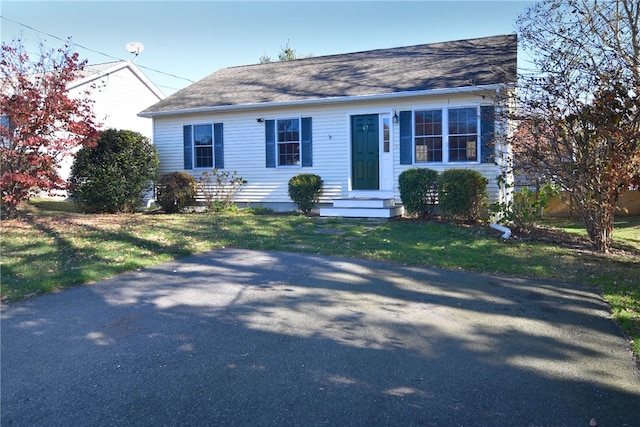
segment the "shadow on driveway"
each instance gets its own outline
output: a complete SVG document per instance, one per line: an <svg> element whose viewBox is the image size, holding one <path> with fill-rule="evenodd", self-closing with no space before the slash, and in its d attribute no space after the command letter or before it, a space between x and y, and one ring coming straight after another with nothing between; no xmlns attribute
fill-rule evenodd
<svg viewBox="0 0 640 427"><path fill-rule="evenodd" d="M602 426L640 425L640 377L624 339L608 315L607 306L593 289L581 285L489 276L385 263L279 252L263 252L227 249L182 259L86 286L2 307L1 425L232 425L236 426L341 425L587 426L593 417Z"/></svg>

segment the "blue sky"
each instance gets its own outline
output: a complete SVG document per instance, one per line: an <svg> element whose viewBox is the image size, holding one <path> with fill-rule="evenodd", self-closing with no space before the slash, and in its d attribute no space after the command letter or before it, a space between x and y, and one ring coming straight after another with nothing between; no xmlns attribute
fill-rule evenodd
<svg viewBox="0 0 640 427"><path fill-rule="evenodd" d="M168 95L221 68L256 63L263 54L274 58L287 42L298 54L318 56L511 33L515 32L515 20L532 1L367 1L149 1L10 1L2 0L0 6L2 42L7 42L16 37L22 37L30 53L38 53L37 42L44 41L47 47L60 47L69 35L81 57L95 63L134 59L124 46L131 41L142 42L144 50L135 61L146 75Z"/></svg>

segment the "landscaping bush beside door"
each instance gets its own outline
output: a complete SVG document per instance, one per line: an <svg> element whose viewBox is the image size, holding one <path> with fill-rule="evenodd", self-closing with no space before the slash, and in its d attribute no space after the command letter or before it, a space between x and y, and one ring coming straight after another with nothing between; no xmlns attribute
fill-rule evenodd
<svg viewBox="0 0 640 427"><path fill-rule="evenodd" d="M480 219L488 198L487 188L488 180L476 171L468 169L449 169L440 174L438 181L438 199L439 207L443 215L459 220L475 222Z"/></svg>
<svg viewBox="0 0 640 427"><path fill-rule="evenodd" d="M288 183L288 192L289 196L303 214L308 216L317 203L323 188L323 182L320 176L313 174L300 174L291 178Z"/></svg>
<svg viewBox="0 0 640 427"><path fill-rule="evenodd" d="M423 218L427 218L431 216L437 203L438 191L438 172L434 170L426 168L411 168L402 172L399 177L399 188L401 200L407 213L417 215Z"/></svg>

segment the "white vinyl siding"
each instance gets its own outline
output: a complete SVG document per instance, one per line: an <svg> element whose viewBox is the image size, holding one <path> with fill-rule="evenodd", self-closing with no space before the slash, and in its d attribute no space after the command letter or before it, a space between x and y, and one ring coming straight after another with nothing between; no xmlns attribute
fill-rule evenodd
<svg viewBox="0 0 640 427"><path fill-rule="evenodd" d="M97 122L103 124L103 129L111 128L136 131L151 139L152 135L152 120L148 118L137 117L138 113L161 99L142 82L127 66L107 75L99 76L83 85L70 90L70 94L75 97L84 96L84 91L90 90L90 97L94 102L93 109Z"/></svg>
<svg viewBox="0 0 640 427"><path fill-rule="evenodd" d="M224 124L224 170L234 171L247 182L236 197L236 201L256 206L262 203L291 203L288 193L288 180L299 173L315 173L323 179L324 190L319 202L330 203L333 199L349 197L350 161L350 115L391 113L395 111L440 109L444 106L466 108L472 100L468 97L457 96L439 98L429 97L416 100L358 103L343 103L330 105L278 108L266 110L252 110L158 117L154 119L154 142L160 152L160 173L183 170L183 125L212 122ZM293 117L312 117L313 163L311 167L294 166L267 168L265 164L265 121ZM492 163L467 162L454 165L441 163L420 165L441 172L451 167L462 167L477 170L490 181L488 191L493 200L497 197L498 189L495 180L499 173L499 167ZM391 150L393 157L393 191L395 199L400 201L397 178L403 170L419 165L401 165L399 161L399 124L391 123ZM189 171L198 177L202 170Z"/></svg>

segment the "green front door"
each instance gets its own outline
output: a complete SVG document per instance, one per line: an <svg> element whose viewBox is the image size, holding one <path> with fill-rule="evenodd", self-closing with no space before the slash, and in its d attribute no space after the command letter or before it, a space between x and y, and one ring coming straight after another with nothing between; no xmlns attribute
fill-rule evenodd
<svg viewBox="0 0 640 427"><path fill-rule="evenodd" d="M379 190L379 140L378 115L363 115L361 116L352 116L351 120L352 154L352 190Z"/></svg>

